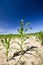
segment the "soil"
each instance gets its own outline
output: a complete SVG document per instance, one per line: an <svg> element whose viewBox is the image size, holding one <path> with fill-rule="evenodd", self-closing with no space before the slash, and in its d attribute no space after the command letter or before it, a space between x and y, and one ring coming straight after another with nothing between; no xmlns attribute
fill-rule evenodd
<svg viewBox="0 0 43 65"><path fill-rule="evenodd" d="M19 45L15 41L20 42L20 39L19 38L12 39L10 43L11 44L9 49L9 55L8 55L8 58L9 59L8 62L6 62L6 56L5 56L5 52L6 52L5 47L2 45L2 42L0 41L0 65L7 65L8 63L9 65L20 65L20 61L25 61L26 62L26 65L43 65L43 46L42 47L40 41L36 40L36 37L35 36L30 36L29 38L26 39L24 43L25 45L23 45L23 50L26 50L27 46L31 49L22 55L20 54L16 56L15 57L13 56L15 52L17 52L20 51L20 48ZM17 48L16 50L15 48ZM13 57L13 58L12 58ZM25 64L24 65L25 65Z"/></svg>

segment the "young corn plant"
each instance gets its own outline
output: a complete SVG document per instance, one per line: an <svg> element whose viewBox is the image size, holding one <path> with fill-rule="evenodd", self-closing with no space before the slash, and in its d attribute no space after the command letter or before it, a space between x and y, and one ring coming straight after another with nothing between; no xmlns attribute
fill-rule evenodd
<svg viewBox="0 0 43 65"><path fill-rule="evenodd" d="M38 35L39 40L41 41L41 45L43 45L43 32L39 32Z"/></svg>
<svg viewBox="0 0 43 65"><path fill-rule="evenodd" d="M2 37L1 41L6 50L5 56L6 54L6 60L8 63L8 56L10 44L11 38L8 38L8 40L5 36L4 39Z"/></svg>
<svg viewBox="0 0 43 65"><path fill-rule="evenodd" d="M20 61L20 63L19 61L20 65L26 65L26 61Z"/></svg>
<svg viewBox="0 0 43 65"><path fill-rule="evenodd" d="M25 53L23 51L22 45L23 46L25 39L26 35L25 37L25 33L30 29L33 29L31 27L27 29L24 29L31 23L26 23L25 27L24 24L23 20L21 20L20 23L20 29L18 29L18 32L20 36L20 43L17 44L19 45L21 50L21 54Z"/></svg>

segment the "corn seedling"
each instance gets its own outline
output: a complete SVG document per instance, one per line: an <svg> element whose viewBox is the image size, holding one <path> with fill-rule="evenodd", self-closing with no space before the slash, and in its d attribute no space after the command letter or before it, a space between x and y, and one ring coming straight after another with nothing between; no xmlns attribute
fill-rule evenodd
<svg viewBox="0 0 43 65"><path fill-rule="evenodd" d="M39 40L41 41L41 45L43 45L43 32L39 32L38 35Z"/></svg>
<svg viewBox="0 0 43 65"><path fill-rule="evenodd" d="M20 65L26 65L26 62L24 61L20 61Z"/></svg>
<svg viewBox="0 0 43 65"><path fill-rule="evenodd" d="M20 36L20 43L17 44L20 46L20 49L21 49L21 54L23 54L23 48L22 47L26 38L26 35L25 34L28 30L32 29L31 27L27 29L25 29L30 23L26 23L26 25L24 26L23 20L20 21L20 29L18 29L18 32ZM24 27L25 27L25 28Z"/></svg>
<svg viewBox="0 0 43 65"><path fill-rule="evenodd" d="M7 50L9 50L11 38L8 38L8 40L5 36L4 39L2 37L1 41L6 50L6 54L5 52L6 56L6 61L8 61L8 55L9 51Z"/></svg>

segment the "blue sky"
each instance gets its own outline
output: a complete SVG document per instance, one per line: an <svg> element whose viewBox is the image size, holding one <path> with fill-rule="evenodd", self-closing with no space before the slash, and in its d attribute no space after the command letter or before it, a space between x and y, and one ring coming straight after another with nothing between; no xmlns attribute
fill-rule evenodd
<svg viewBox="0 0 43 65"><path fill-rule="evenodd" d="M31 22L31 25L28 26L33 28L33 29L27 32L34 32L43 31L43 0L0 0L0 34L14 33L12 34L17 33L17 29L19 28L19 23L22 18L24 20L24 24L27 22Z"/></svg>

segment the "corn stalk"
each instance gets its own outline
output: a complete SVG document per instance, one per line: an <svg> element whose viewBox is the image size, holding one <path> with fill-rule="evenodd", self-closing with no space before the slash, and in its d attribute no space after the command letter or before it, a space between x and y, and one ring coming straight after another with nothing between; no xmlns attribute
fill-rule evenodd
<svg viewBox="0 0 43 65"><path fill-rule="evenodd" d="M25 39L24 35L28 30L33 29L31 27L27 29L24 28L24 24L22 19L20 22L20 29L18 29L19 34L20 36L20 40L21 42L19 44L21 50L21 54L23 54L23 48L22 47ZM31 23L26 23L25 27L26 27Z"/></svg>
<svg viewBox="0 0 43 65"><path fill-rule="evenodd" d="M8 61L8 56L10 44L11 38L8 38L8 39L5 37L1 39L1 41L6 50L6 54L5 52L6 58L7 63Z"/></svg>

